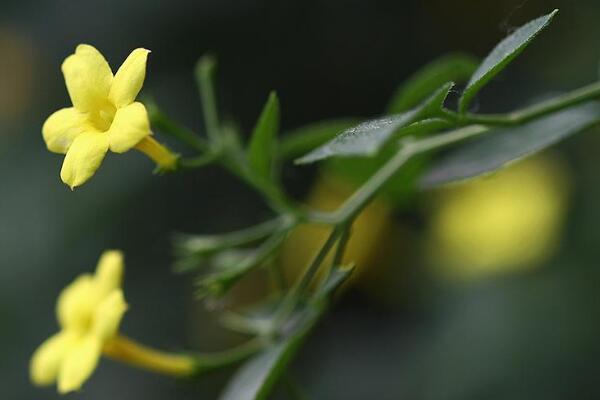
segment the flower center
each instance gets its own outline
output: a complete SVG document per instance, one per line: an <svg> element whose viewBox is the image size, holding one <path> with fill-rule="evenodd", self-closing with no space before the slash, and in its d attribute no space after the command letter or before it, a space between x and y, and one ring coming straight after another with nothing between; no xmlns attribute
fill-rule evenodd
<svg viewBox="0 0 600 400"><path fill-rule="evenodd" d="M89 121L93 127L97 130L101 132L105 132L109 130L111 126L115 116L116 112L116 108L112 103L107 100L106 102L100 105L97 109L92 112L90 112Z"/></svg>

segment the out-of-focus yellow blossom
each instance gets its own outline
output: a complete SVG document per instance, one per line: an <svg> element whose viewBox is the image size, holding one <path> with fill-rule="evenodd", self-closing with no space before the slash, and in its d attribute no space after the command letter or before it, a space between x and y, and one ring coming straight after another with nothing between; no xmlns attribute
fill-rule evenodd
<svg viewBox="0 0 600 400"><path fill-rule="evenodd" d="M32 381L38 385L50 385L56 382L60 393L65 393L78 390L96 368L103 349L117 334L121 319L127 308L121 287L123 271L123 255L118 251L106 251L100 258L95 275L85 274L79 277L61 293L58 299L56 309L60 332L46 340L35 352L31 360L30 371Z"/></svg>
<svg viewBox="0 0 600 400"><path fill-rule="evenodd" d="M145 106L135 100L144 83L148 50L139 47L131 53L114 76L108 63L99 51L92 46L83 44L76 47L75 53L66 58L62 65L62 70L73 107L61 109L50 116L43 125L42 132L48 149L53 152L66 154L61 171L61 180L72 188L82 185L96 172L109 149L116 153L123 153L134 147L148 155L163 169L174 169L178 157L151 138L150 124Z"/></svg>
<svg viewBox="0 0 600 400"><path fill-rule="evenodd" d="M35 66L38 65L35 55L37 50L35 44L25 32L5 24L0 24L0 54L2 54L2 62L0 62L0 106L0 135L7 134L14 134L20 130L5 128L14 122L30 107L32 101L35 71Z"/></svg>
<svg viewBox="0 0 600 400"><path fill-rule="evenodd" d="M503 272L517 271L534 267L550 255L557 246L561 227L566 211L568 188L565 169L558 160L549 156L539 156L504 169L490 177L456 185L439 191L431 219L431 230L427 245L427 252L439 275L448 279L462 281L490 276Z"/></svg>
<svg viewBox="0 0 600 400"><path fill-rule="evenodd" d="M392 207L384 198L377 198L367 206L354 222L343 260L344 264L355 263L356 268L349 280L349 284L353 285L366 279L375 263L379 261L378 257L385 246L392 229ZM304 270L321 248L331 232L330 228L320 225L313 225L303 224L294 230L287 239L283 246L281 260L288 279L295 277ZM306 202L313 208L322 211L332 211L339 207L355 191L355 186L349 184L337 175L329 174L323 174L313 188ZM332 254L323 262L330 263Z"/></svg>

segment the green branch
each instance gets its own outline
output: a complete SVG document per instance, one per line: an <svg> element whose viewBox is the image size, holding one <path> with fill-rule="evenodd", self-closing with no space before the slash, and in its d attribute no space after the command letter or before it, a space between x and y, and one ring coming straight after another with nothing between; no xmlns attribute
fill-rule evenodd
<svg viewBox="0 0 600 400"><path fill-rule="evenodd" d="M466 114L462 116L455 115L463 125L474 124L483 124L493 126L509 126L520 125L538 118L600 97L600 82L596 82L552 99L546 100L519 110L504 114Z"/></svg>

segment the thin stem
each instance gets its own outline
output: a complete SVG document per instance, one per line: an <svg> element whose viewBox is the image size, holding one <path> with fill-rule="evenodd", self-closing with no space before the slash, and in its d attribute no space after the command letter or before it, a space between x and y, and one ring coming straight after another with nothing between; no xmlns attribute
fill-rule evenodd
<svg viewBox="0 0 600 400"><path fill-rule="evenodd" d="M266 344L262 339L252 339L236 347L226 350L220 352L212 353L197 354L193 355L196 362L196 367L195 374L198 374L230 365L235 364L251 356L264 348Z"/></svg>
<svg viewBox="0 0 600 400"><path fill-rule="evenodd" d="M176 242L181 250L189 254L203 254L207 252L215 251L240 246L254 242L267 237L279 229L287 229L293 225L293 221L289 217L284 215L258 224L250 227L222 234L210 235L193 235L181 234L176 236Z"/></svg>
<svg viewBox="0 0 600 400"><path fill-rule="evenodd" d="M404 165L413 154L412 152L405 147L403 147L380 169L359 189L337 210L334 213L337 224L346 223L354 218L372 199L383 185L393 177L402 165Z"/></svg>
<svg viewBox="0 0 600 400"><path fill-rule="evenodd" d="M299 300L301 295L307 288L318 271L329 251L338 239L341 233L338 228L334 228L334 229L320 250L304 272L301 277L289 291L280 304L273 319L272 328L274 334L283 324L294 310Z"/></svg>
<svg viewBox="0 0 600 400"><path fill-rule="evenodd" d="M203 167L212 163L216 160L217 156L215 153L207 153L200 156L192 158L178 158L177 168L180 170L190 170L199 168Z"/></svg>
<svg viewBox="0 0 600 400"><path fill-rule="evenodd" d="M338 241L336 250L332 264L332 269L340 266L343 262L343 257L345 253L346 247L351 235L351 228L350 224L346 227L341 227L342 231L339 241Z"/></svg>
<svg viewBox="0 0 600 400"><path fill-rule="evenodd" d="M424 153L439 148L485 133L491 130L491 128L481 125L471 125L418 140L412 141L405 140L403 144L411 154L411 156L420 153Z"/></svg>
<svg viewBox="0 0 600 400"><path fill-rule="evenodd" d="M214 87L214 81L216 66L216 59L210 55L205 55L199 61L195 70L197 83L199 88L205 125L208 137L213 145L220 148L221 141L217 109L216 106L216 99Z"/></svg>
<svg viewBox="0 0 600 400"><path fill-rule="evenodd" d="M472 123L491 125L519 125L548 114L600 97L600 82L596 82L589 85L582 87L570 92L552 99L547 100L522 109L505 114L467 114L462 117L463 124L474 124Z"/></svg>
<svg viewBox="0 0 600 400"><path fill-rule="evenodd" d="M148 112L152 126L159 131L165 134L173 137L193 149L203 154L209 152L209 145L200 137L194 132L178 124L165 115L156 105L148 105Z"/></svg>

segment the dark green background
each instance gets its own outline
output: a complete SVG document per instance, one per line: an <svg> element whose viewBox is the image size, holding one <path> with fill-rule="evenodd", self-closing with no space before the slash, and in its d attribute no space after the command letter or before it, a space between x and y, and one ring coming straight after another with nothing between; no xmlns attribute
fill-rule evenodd
<svg viewBox="0 0 600 400"><path fill-rule="evenodd" d="M123 248L127 257L126 297L131 305L121 330L147 343L170 349L216 350L231 344L199 303L193 302L189 278L171 274L169 236L172 231L201 232L227 231L256 222L270 214L255 194L217 168L164 177L151 176L152 164L139 154L110 155L91 182L72 193L59 179L61 157L47 152L39 132L46 116L69 103L59 65L79 42L96 45L115 69L135 46L152 49L144 94L153 96L164 110L201 132L202 121L191 69L199 55L211 51L219 58L219 105L223 116L235 118L246 132L250 130L270 90L276 89L281 100L284 130L326 117L369 116L379 113L398 84L424 63L448 51L466 51L482 57L514 27L557 7L562 10L554 22L511 67L481 93L477 106L482 111L505 111L541 93L566 90L597 79L600 30L600 3L592 0L469 1L435 0L408 1L320 0L289 1L211 0L191 2L142 1L4 1L0 3L0 32L25 42L32 73L14 67L13 54L0 54L0 98L10 99L15 94L6 88L13 79L26 80L21 90L31 97L19 113L0 119L0 390L4 399L57 399L54 388L38 390L28 383L28 359L38 344L56 329L53 311L56 295L76 274L92 270L103 248ZM413 273L399 271L403 295L391 302L363 293L349 291L300 352L293 369L312 399L530 399L599 398L600 270L598 265L600 205L598 132L588 132L560 146L573 171L573 196L561 250L548 266L533 273L454 288L437 286ZM196 382L176 381L104 361L81 393L71 396L87 399L213 399L228 377L225 371ZM314 175L314 168L289 167L284 171L289 192L300 199ZM418 237L422 228L419 206L397 216ZM418 255L411 264L397 268L422 269Z"/></svg>

